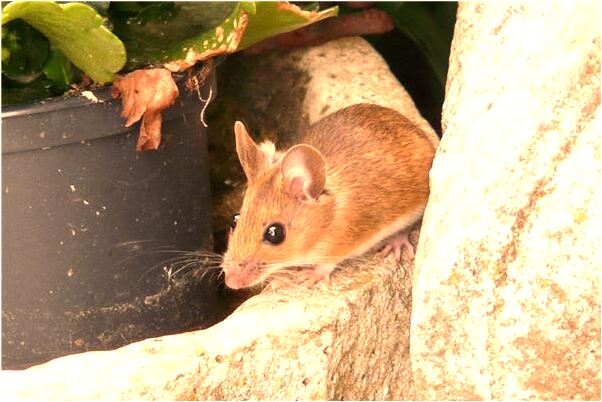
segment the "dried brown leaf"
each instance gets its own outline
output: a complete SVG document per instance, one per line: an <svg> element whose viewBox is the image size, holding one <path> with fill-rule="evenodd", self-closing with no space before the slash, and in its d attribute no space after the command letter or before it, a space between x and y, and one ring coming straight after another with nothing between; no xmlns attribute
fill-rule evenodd
<svg viewBox="0 0 602 402"><path fill-rule="evenodd" d="M162 120L161 111L173 105L179 94L178 89L169 71L161 68L153 69L137 70L115 80L113 84L112 93L113 98L121 97L123 106L122 117L127 118L126 127L130 126L142 118L136 152L158 149L161 138L161 126Z"/></svg>
<svg viewBox="0 0 602 402"><path fill-rule="evenodd" d="M294 48L318 45L340 37L384 33L391 31L394 27L393 21L390 15L384 11L371 8L362 11L323 20L294 31L288 32L269 38L250 47L243 51L243 53L250 54L257 54L276 49L290 49Z"/></svg>

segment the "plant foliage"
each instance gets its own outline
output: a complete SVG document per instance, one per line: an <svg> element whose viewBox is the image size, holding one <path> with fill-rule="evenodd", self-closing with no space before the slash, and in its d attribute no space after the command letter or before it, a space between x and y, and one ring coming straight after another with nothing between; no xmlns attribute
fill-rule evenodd
<svg viewBox="0 0 602 402"><path fill-rule="evenodd" d="M13 20L20 19L44 35L50 43L63 53L75 66L84 71L96 82L109 82L113 80L113 74L118 71L124 66L126 59L125 48L122 42L102 24L103 18L90 6L80 3L57 4L53 2L11 2L3 8L2 17L2 27ZM22 39L27 40L27 36Z"/></svg>
<svg viewBox="0 0 602 402"><path fill-rule="evenodd" d="M172 71L181 71L202 60L244 49L268 37L293 30L337 14L337 6L319 12L314 4L309 10L284 2L103 2L57 4L51 1L15 1L4 6L2 12L2 72L5 78L3 85L3 103L23 101L58 94L81 80L83 72L95 82L113 82L116 73L123 73L147 66L164 66Z"/></svg>

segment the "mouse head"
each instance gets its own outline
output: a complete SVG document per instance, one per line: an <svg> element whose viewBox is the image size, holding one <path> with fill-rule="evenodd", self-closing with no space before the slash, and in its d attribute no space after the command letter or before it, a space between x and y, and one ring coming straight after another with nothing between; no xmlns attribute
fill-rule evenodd
<svg viewBox="0 0 602 402"><path fill-rule="evenodd" d="M248 181L243 203L239 213L234 219L223 264L227 286L235 289L253 286L262 282L272 273L285 268L313 264L320 254L320 241L332 220L333 206L332 196L326 191L326 167L325 160L316 148L304 144L296 145L284 153L276 152L272 142L265 142L259 145L254 142L241 122L236 122L235 129L237 154Z"/></svg>

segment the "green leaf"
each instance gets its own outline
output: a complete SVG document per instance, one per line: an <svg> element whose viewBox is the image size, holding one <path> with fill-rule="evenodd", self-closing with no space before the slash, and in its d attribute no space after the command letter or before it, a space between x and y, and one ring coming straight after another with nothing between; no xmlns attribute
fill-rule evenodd
<svg viewBox="0 0 602 402"><path fill-rule="evenodd" d="M77 76L72 64L58 48L52 47L49 58L43 69L45 75L57 88L64 91L68 89L71 84L81 79L81 76Z"/></svg>
<svg viewBox="0 0 602 402"><path fill-rule="evenodd" d="M15 1L5 6L2 13L2 25L18 18L22 19L45 35L53 45L59 48L70 61L86 73L96 82L109 82L113 80L113 75L122 68L126 60L125 48L122 42L106 28L102 25L103 19L92 7L80 3L58 4L46 1L42 2L25 1L19 2Z"/></svg>
<svg viewBox="0 0 602 402"><path fill-rule="evenodd" d="M286 32L292 31L302 27L330 17L336 16L338 12L338 7L332 7L319 12L311 11L305 11L295 5L285 2L255 2L256 12L249 16L249 23L246 31L240 43L238 50L241 50L270 37Z"/></svg>
<svg viewBox="0 0 602 402"><path fill-rule="evenodd" d="M87 4L91 7L99 14L103 17L107 17L107 11L110 5L110 1L88 1Z"/></svg>
<svg viewBox="0 0 602 402"><path fill-rule="evenodd" d="M455 3L442 3L433 5L420 2L382 2L377 4L377 8L388 12L393 18L395 26L414 42L425 56L434 72L441 86L445 86L449 54L449 45L453 31L453 26L455 19Z"/></svg>
<svg viewBox="0 0 602 402"><path fill-rule="evenodd" d="M44 36L29 25L22 21L14 21L2 26L2 73L10 79L22 83L28 83L36 79L42 72L42 68L48 57L49 53L49 45L48 41Z"/></svg>
<svg viewBox="0 0 602 402"><path fill-rule="evenodd" d="M113 31L124 43L127 49L128 59L125 69L130 70L149 64L160 64L164 62L173 60L176 56L169 55L175 52L171 47L180 49L178 55L186 53L181 51L182 43L221 24L234 10L236 3L226 2L205 2L201 3L191 2L169 3L127 3L117 2L112 4L109 10L114 26Z"/></svg>
<svg viewBox="0 0 602 402"><path fill-rule="evenodd" d="M310 2L308 3L304 3L302 9L305 11L315 12L319 11L320 7L320 6L319 2Z"/></svg>
<svg viewBox="0 0 602 402"><path fill-rule="evenodd" d="M255 2L241 2L236 5L230 15L218 26L205 31L199 35L190 38L179 43L174 44L169 47L165 63L168 68L174 70L182 70L187 68L197 62L216 56L235 52L239 47L241 37L245 34L247 18L256 11Z"/></svg>
<svg viewBox="0 0 602 402"><path fill-rule="evenodd" d="M119 7L109 10L114 17L114 33L124 40L128 53L127 69L132 69L145 64L164 64L173 71L180 71L199 61L205 60L211 57L231 53L243 49L271 36L290 31L337 14L337 6L323 11L306 11L294 5L283 2L175 2L175 9L169 18L142 19L144 13L148 13L147 8L137 9L123 9ZM124 12L130 14L129 18L123 18ZM133 10L137 10L136 15L132 16Z"/></svg>
<svg viewBox="0 0 602 402"><path fill-rule="evenodd" d="M2 86L2 105L17 104L21 104L52 97L60 95L63 91L56 90L52 83L46 79L42 74L39 78L25 85L6 80L3 81Z"/></svg>

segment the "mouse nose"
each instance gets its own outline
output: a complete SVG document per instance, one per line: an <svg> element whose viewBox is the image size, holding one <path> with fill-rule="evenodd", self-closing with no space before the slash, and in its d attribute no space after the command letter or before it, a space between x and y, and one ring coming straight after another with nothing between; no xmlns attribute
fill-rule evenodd
<svg viewBox="0 0 602 402"><path fill-rule="evenodd" d="M257 260L246 259L237 263L232 267L236 269L227 270L225 276L225 281L227 286L233 289L240 289L252 285L257 278L260 264Z"/></svg>

